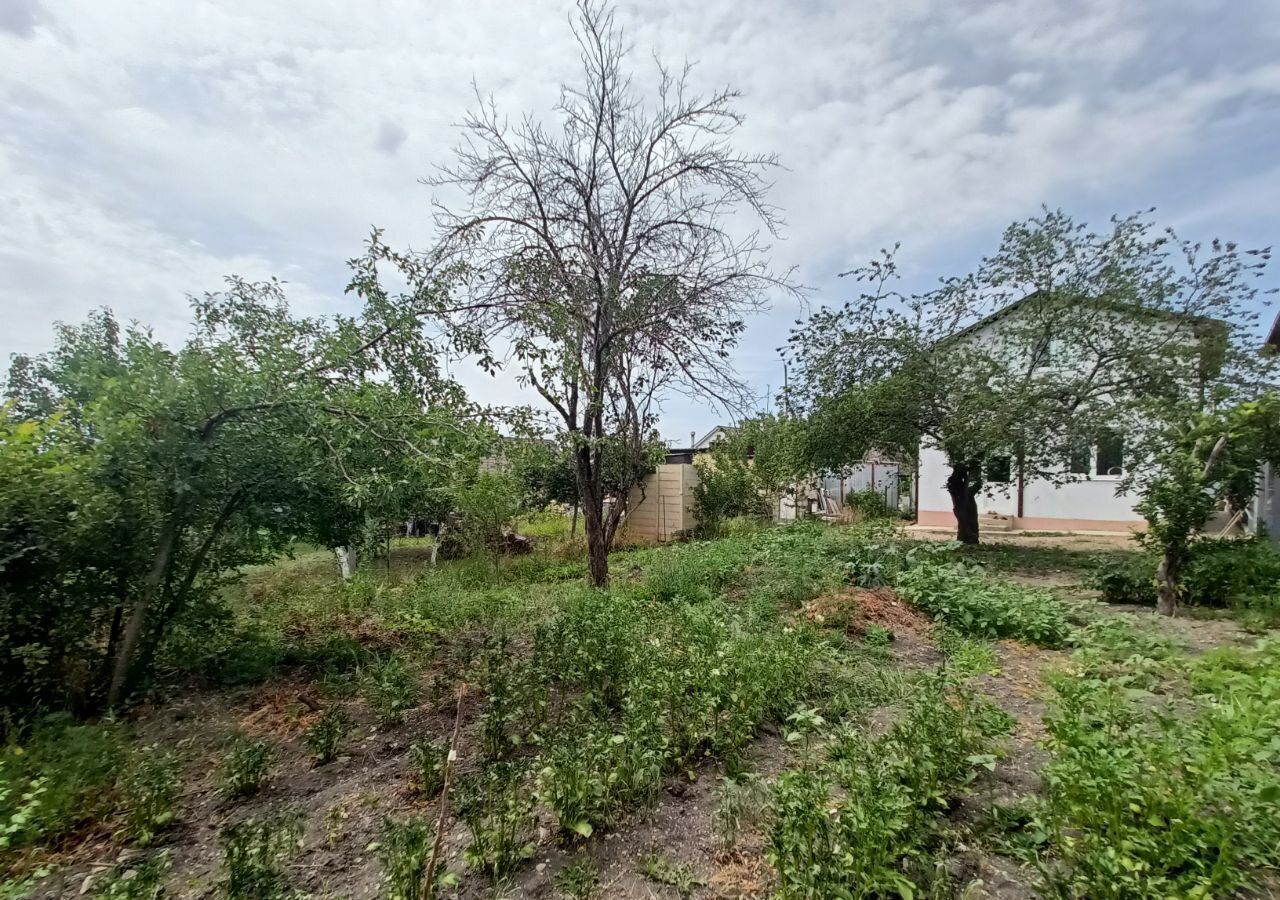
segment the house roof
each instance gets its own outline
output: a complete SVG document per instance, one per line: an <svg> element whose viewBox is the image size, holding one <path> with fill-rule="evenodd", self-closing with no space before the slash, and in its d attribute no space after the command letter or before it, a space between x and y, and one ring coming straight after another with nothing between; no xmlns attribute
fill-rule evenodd
<svg viewBox="0 0 1280 900"><path fill-rule="evenodd" d="M1007 316L1017 309L1041 297L1042 291L1034 291L985 316L941 340L939 344L946 344L959 339ZM1222 321L1215 318L1171 311L1155 310L1130 306L1120 302L1109 304L1115 310L1167 319L1184 319L1197 324L1210 324L1225 325ZM1275 341L1280 342L1280 316L1278 316L1267 343Z"/></svg>
<svg viewBox="0 0 1280 900"><path fill-rule="evenodd" d="M1264 346L1276 347L1280 347L1280 313L1277 313L1277 316L1272 326L1264 343Z"/></svg>

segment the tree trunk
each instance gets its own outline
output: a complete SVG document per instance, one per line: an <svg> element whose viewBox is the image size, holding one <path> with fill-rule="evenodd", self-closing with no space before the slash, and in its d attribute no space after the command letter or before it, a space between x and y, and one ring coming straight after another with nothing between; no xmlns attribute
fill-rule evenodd
<svg viewBox="0 0 1280 900"><path fill-rule="evenodd" d="M956 540L968 545L979 545L980 539L976 496L981 487L981 482L972 478L969 466L953 464L951 473L946 482L947 489L952 501L953 511L957 524Z"/></svg>
<svg viewBox="0 0 1280 900"><path fill-rule="evenodd" d="M576 536L579 516L579 505L574 503L571 520L571 531L570 536L572 540Z"/></svg>
<svg viewBox="0 0 1280 900"><path fill-rule="evenodd" d="M608 562L608 546L603 515L603 501L598 503L588 502L583 504L583 521L588 553L589 577L592 585L598 587L607 587L609 579Z"/></svg>
<svg viewBox="0 0 1280 900"><path fill-rule="evenodd" d="M181 528L180 524L181 514L176 510L170 514L161 530L152 566L146 577L123 630L114 663L107 699L108 708L114 708L123 698L128 687L134 657L142 636L150 609L159 595L173 557Z"/></svg>
<svg viewBox="0 0 1280 900"><path fill-rule="evenodd" d="M1176 553L1166 550L1157 569L1155 577L1157 597L1157 610L1158 614L1171 617L1176 614L1178 602L1181 561Z"/></svg>
<svg viewBox="0 0 1280 900"><path fill-rule="evenodd" d="M357 565L357 550L352 546L343 546L334 548L334 552L339 564L343 581L349 581Z"/></svg>

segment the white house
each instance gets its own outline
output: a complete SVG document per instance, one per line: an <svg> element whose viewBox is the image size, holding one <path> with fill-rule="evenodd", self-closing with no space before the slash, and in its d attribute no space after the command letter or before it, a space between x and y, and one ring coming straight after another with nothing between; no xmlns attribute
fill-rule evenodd
<svg viewBox="0 0 1280 900"><path fill-rule="evenodd" d="M992 457L984 468L985 489L976 497L981 525L990 528L1047 531L1100 532L1132 532L1144 528L1145 520L1135 511L1136 496L1116 494L1127 468L1124 434L1112 433L1095 437L1087 448L1084 441L1072 460L1064 460L1063 469L1076 477L1059 482L1040 477L1022 477L1008 457ZM1074 372L1093 363L1052 336L1052 329L1033 347L1014 347L1008 336L1012 332L1022 344L1029 331L1025 317L1037 315L1033 296L1010 305L964 330L955 340L974 341L989 351L1020 354L1034 366L1050 371ZM946 483L951 470L943 450L926 444L920 450L917 490L917 522L918 526L955 529L956 521ZM1138 318L1117 308L1104 308L1100 315L1113 316L1112 327L1152 329L1150 335L1172 335L1179 343L1198 340L1199 326L1209 320L1172 316Z"/></svg>

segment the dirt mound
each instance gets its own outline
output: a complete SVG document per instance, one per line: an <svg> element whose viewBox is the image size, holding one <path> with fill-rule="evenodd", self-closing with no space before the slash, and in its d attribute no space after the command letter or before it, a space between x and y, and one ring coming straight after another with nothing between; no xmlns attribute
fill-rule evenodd
<svg viewBox="0 0 1280 900"><path fill-rule="evenodd" d="M930 635L933 626L928 618L898 598L892 588L884 587L869 589L854 587L816 598L805 605L803 612L806 618L818 624L844 628L851 633L863 635L872 624L884 628L896 634L907 633L920 636Z"/></svg>

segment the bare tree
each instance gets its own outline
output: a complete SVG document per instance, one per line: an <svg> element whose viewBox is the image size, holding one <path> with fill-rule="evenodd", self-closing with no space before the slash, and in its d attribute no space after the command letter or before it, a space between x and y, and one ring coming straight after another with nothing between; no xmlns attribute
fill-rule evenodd
<svg viewBox="0 0 1280 900"><path fill-rule="evenodd" d="M477 91L477 108L465 118L455 162L426 183L461 188L467 199L458 209L437 201L435 219L442 236L429 264L460 273L457 325L506 344L523 380L554 409L573 447L593 584L608 582L608 552L626 509L629 485L645 471L639 463L606 497L605 446L625 446L637 464L652 441L656 403L671 390L683 390L736 409L747 397L728 360L748 315L763 308L770 290L795 292L789 273L778 275L769 266L763 234L776 235L781 220L765 200L775 156L737 153L728 140L742 123L731 88L700 96L689 87L690 66L674 72L659 64L656 96L647 102L624 67L629 50L611 12L595 0L581 0L571 27L581 49L581 83L562 86L554 132L527 115L513 126Z"/></svg>

